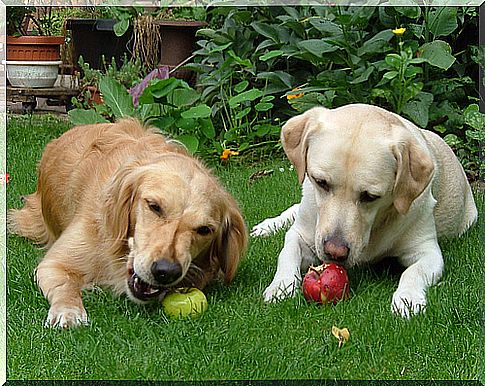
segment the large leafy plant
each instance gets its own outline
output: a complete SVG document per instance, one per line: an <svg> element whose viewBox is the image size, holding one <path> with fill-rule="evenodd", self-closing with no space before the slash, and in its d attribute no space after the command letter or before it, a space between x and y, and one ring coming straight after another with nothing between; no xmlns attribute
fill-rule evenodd
<svg viewBox="0 0 485 386"><path fill-rule="evenodd" d="M183 143L191 152L195 152L208 142L214 139L215 133L211 118L211 109L206 105L200 102L200 94L183 81L175 78L161 79L155 79L150 82L139 97L137 107L133 101L133 97L120 82L109 76L104 75L99 82L99 88L103 97L104 103L95 105L90 109L84 109L80 108L72 110L68 113L72 123L77 125L97 123L104 123L127 117L137 117L143 121L159 128L167 134Z"/></svg>
<svg viewBox="0 0 485 386"><path fill-rule="evenodd" d="M259 7L215 9L212 14L215 20L223 20L220 24L200 31L195 68L200 73L199 82L203 90L203 100L213 108L215 122L226 130L228 137L233 132L239 136L239 146L245 142L243 138L254 132L259 119L263 118L273 125L277 123L276 119L284 120L295 113L292 109L302 112L314 106L336 107L344 104L357 102L376 104L405 116L420 126L437 131L444 135L453 134L466 143L471 139L466 134L463 112L468 105L477 101L478 85L470 76L476 69L473 53L477 43L477 9L472 7L411 7L359 7L351 6L313 7ZM262 100L247 101L233 112L228 102L239 94L275 98L268 102L274 106L263 115L255 108ZM270 135L257 138L261 143L276 138L276 131L269 130ZM243 121L229 117L246 117Z"/></svg>

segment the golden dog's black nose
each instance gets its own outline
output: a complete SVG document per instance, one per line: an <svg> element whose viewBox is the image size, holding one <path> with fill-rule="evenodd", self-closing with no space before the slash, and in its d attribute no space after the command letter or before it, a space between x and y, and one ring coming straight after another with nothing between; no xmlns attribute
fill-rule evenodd
<svg viewBox="0 0 485 386"><path fill-rule="evenodd" d="M167 285L171 284L181 277L182 273L182 268L180 264L163 259L157 261L152 264L151 268L151 272L154 278L159 284L163 285Z"/></svg>

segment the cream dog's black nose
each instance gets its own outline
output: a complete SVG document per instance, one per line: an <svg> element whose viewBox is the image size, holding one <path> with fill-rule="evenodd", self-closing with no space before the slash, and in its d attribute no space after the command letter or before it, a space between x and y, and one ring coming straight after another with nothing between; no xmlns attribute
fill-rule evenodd
<svg viewBox="0 0 485 386"><path fill-rule="evenodd" d="M154 278L159 284L166 285L170 284L174 282L181 277L182 273L182 269L181 265L175 262L170 261L163 259L154 262L151 267L151 272Z"/></svg>

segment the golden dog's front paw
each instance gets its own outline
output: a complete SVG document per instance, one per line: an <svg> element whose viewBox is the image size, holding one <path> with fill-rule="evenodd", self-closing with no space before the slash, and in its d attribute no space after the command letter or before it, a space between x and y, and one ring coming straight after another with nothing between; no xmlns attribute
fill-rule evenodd
<svg viewBox="0 0 485 386"><path fill-rule="evenodd" d="M45 325L46 327L61 328L66 328L79 326L88 324L88 319L87 314L84 307L69 306L57 305L53 305L50 309L48 315Z"/></svg>

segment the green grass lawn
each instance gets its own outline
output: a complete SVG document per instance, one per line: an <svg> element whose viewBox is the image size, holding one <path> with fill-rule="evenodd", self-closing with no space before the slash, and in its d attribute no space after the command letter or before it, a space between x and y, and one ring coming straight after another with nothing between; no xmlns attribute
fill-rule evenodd
<svg viewBox="0 0 485 386"><path fill-rule="evenodd" d="M7 246L7 379L134 379L157 380L279 379L483 379L483 280L484 268L479 227L475 227L460 239L441 243L447 266L442 282L428 291L428 311L408 321L390 314L390 300L400 278L394 267L388 265L350 270L351 298L334 306L319 306L306 303L302 295L271 305L263 303L262 292L274 276L278 254L283 244L284 233L262 239L253 239L232 285L214 284L206 290L210 308L203 316L194 320L169 320L158 306L139 306L124 298L114 297L109 290L98 289L84 294L84 303L91 321L90 326L62 331L43 327L49 306L35 285L33 271L44 252L26 240L9 235ZM299 200L299 189L295 173L288 171L289 162L279 159L267 164L220 167L215 170L222 182L238 198L249 228L266 217L273 216ZM21 118L9 117L7 133L7 164L11 179L8 185L7 207L20 207L20 195L35 191L37 163L47 142L68 128L67 124L50 117ZM331 333L332 325L349 328L350 340L341 349ZM275 169L272 175L248 183L251 174L261 169ZM482 213L484 205L483 194L476 197Z"/></svg>

